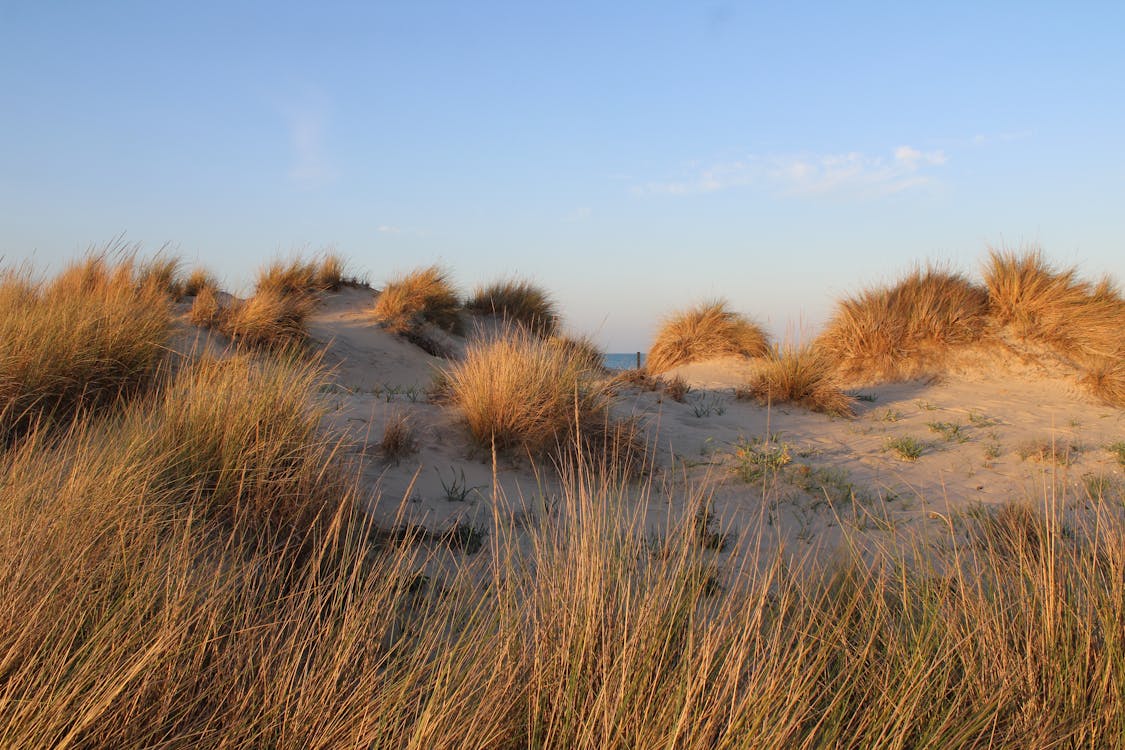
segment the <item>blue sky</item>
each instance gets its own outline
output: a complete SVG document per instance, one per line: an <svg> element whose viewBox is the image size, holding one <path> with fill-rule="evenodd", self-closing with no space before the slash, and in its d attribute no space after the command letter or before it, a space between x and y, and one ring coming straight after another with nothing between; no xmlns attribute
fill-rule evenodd
<svg viewBox="0 0 1125 750"><path fill-rule="evenodd" d="M1125 7L1124 3L443 3L0 2L0 252L8 263L29 259L47 269L120 235L152 252L169 242L188 260L216 269L232 288L246 287L258 266L273 257L334 247L375 282L422 264L445 263L464 287L518 272L555 292L573 329L594 334L610 351L644 349L661 314L718 295L781 334L815 330L839 296L894 277L917 261L937 260L974 273L987 245L1040 244L1054 261L1125 281Z"/></svg>

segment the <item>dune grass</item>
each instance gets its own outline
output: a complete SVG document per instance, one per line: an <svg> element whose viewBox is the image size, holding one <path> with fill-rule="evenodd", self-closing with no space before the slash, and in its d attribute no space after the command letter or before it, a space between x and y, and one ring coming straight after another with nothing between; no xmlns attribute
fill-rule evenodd
<svg viewBox="0 0 1125 750"><path fill-rule="evenodd" d="M811 410L837 416L850 416L854 414L853 408L854 400L841 389L836 365L819 349L811 345L785 345L772 347L761 369L757 371L747 384L735 392L739 398L753 398L762 403L775 404L792 403Z"/></svg>
<svg viewBox="0 0 1125 750"><path fill-rule="evenodd" d="M1094 284L1080 279L1076 269L1057 269L1051 266L1038 248L1019 251L990 249L984 271L992 313L999 325L1008 327L1017 337L1046 344L1075 363L1084 373L1082 379L1095 395L1116 406L1125 406L1125 309L1125 300L1108 278Z"/></svg>
<svg viewBox="0 0 1125 750"><path fill-rule="evenodd" d="M239 345L253 348L288 349L301 346L307 339L306 319L316 305L316 298L306 293L285 292L271 286L259 289L250 299L234 301L229 307L221 308L214 316L218 323L217 328ZM200 313L201 320L209 309L207 301L201 302L198 297L195 303L203 306Z"/></svg>
<svg viewBox="0 0 1125 750"><path fill-rule="evenodd" d="M183 281L182 288L182 296L187 297L196 297L208 290L213 294L219 291L219 282L216 276L204 267L195 267L187 276Z"/></svg>
<svg viewBox="0 0 1125 750"><path fill-rule="evenodd" d="M942 366L952 348L979 341L988 331L988 292L960 274L932 267L916 269L892 286L873 288L839 301L835 312L816 341L815 346L833 360L845 376L864 381L891 380L912 377Z"/></svg>
<svg viewBox="0 0 1125 750"><path fill-rule="evenodd" d="M582 449L611 454L638 471L643 460L643 447L639 442L637 425L610 418L608 410L610 395L609 382L602 375L600 356L596 361L587 348L559 343L557 339L544 339L519 326L490 339L471 343L463 360L446 369L447 399L460 413L473 439L485 449L493 448L536 458L575 448L578 439L586 442Z"/></svg>
<svg viewBox="0 0 1125 750"><path fill-rule="evenodd" d="M657 334L647 356L646 367L652 374L659 374L680 365L721 356L759 357L768 352L768 340L763 330L743 316L729 310L725 302L720 300L702 303L694 307L674 313L666 319Z"/></svg>
<svg viewBox="0 0 1125 750"><path fill-rule="evenodd" d="M500 496L489 546L432 579L422 574L437 553L409 533L393 539L369 527L347 501L298 536L210 521L189 511L207 503L214 476L250 457L265 458L253 475L278 459L280 476L292 476L289 457L307 450L312 466L331 476L332 453L299 437L286 451L260 444L308 433L235 430L227 436L248 451L232 463L210 451L199 463L132 428L105 440L107 425L90 421L61 440L27 443L0 455L9 484L0 498L0 649L8 665L0 691L0 743L7 747L75 746L378 747L1119 747L1125 732L1125 525L1107 501L1083 524L1063 523L1053 489L1040 509L1016 506L950 518L949 536L934 546L918 541L873 561L856 554L815 558L795 567L769 553L744 567L726 568L710 548L716 522L697 492L662 537L651 537L642 510L661 496L580 462L563 464L562 492L549 523L533 525L523 543L513 534ZM239 380L207 363L188 380L215 382L217 391L178 394L223 422L248 392L213 399ZM231 491L298 497L302 486L257 479L223 484ZM303 377L265 386L272 395L306 391ZM158 401L137 426L161 424L166 409ZM278 405L259 402L245 412L266 418ZM762 542L742 537L733 543L747 553Z"/></svg>
<svg viewBox="0 0 1125 750"><path fill-rule="evenodd" d="M558 333L560 318L556 303L545 290L529 281L515 278L492 283L478 288L465 304L465 308L473 313L499 316L506 324L523 326L539 336L550 336Z"/></svg>
<svg viewBox="0 0 1125 750"><path fill-rule="evenodd" d="M81 409L106 406L149 383L165 353L171 327L170 300L163 285L147 279L132 256L113 258L103 253L71 264L50 282L35 281L27 270L5 270L0 277L0 441L27 430L40 420L65 422Z"/></svg>
<svg viewBox="0 0 1125 750"><path fill-rule="evenodd" d="M437 266L429 266L392 279L377 296L372 315L378 323L392 333L403 335L419 333L423 323L430 323L450 333L462 333L463 325L460 315L461 303L457 293L450 280L448 272Z"/></svg>

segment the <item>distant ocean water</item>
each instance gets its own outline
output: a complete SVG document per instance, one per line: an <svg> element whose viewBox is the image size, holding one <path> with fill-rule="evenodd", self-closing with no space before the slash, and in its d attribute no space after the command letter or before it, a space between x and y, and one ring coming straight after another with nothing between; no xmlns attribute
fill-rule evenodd
<svg viewBox="0 0 1125 750"><path fill-rule="evenodd" d="M608 353L603 355L603 363L607 369L616 370L623 370L635 368L637 365L637 352L631 352L629 353ZM645 364L646 356L643 352L641 355L641 364Z"/></svg>

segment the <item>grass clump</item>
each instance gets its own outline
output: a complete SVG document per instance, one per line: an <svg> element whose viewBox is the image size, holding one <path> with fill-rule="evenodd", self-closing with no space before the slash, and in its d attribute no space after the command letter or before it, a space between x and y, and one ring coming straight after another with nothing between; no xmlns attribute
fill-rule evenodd
<svg viewBox="0 0 1125 750"><path fill-rule="evenodd" d="M505 323L522 326L539 336L550 336L557 333L560 321L556 303L544 289L526 280L520 279L510 279L492 283L478 288L465 304L465 308L474 313L499 316Z"/></svg>
<svg viewBox="0 0 1125 750"><path fill-rule="evenodd" d="M767 337L763 330L743 316L728 309L723 300L704 303L673 314L662 325L648 353L646 367L652 374L659 374L680 365L722 356L759 357L768 351Z"/></svg>
<svg viewBox="0 0 1125 750"><path fill-rule="evenodd" d="M450 282L448 272L435 265L417 270L389 281L376 299L373 315L378 323L392 333L403 335L417 334L424 323L430 323L450 333L462 333L463 323L460 315L461 305L456 291Z"/></svg>
<svg viewBox="0 0 1125 750"><path fill-rule="evenodd" d="M812 346L773 346L763 365L744 387L737 389L736 396L742 398L753 398L762 403L792 403L811 410L837 416L852 416L854 400L841 389L836 369L831 361L818 349Z"/></svg>
<svg viewBox="0 0 1125 750"><path fill-rule="evenodd" d="M450 401L460 412L471 434L481 446L513 451L519 454L541 455L563 445L571 444L581 436L624 448L635 438L628 426L608 417L609 390L587 358L567 347L561 347L517 327L501 336L472 343L467 350L464 360L453 365L446 371Z"/></svg>
<svg viewBox="0 0 1125 750"><path fill-rule="evenodd" d="M217 329L242 346L278 350L301 346L307 339L306 319L317 303L313 297L302 293L285 293L271 286L259 290L247 300L239 300L213 314L212 319L217 320ZM210 301L205 299L202 303L197 296L196 303L202 307L199 314L201 320L210 308ZM195 316L195 305L191 316Z"/></svg>
<svg viewBox="0 0 1125 750"><path fill-rule="evenodd" d="M214 293L219 291L219 283L217 277L205 268L199 267L193 269L183 281L182 290L182 296L189 297L196 297L208 290Z"/></svg>
<svg viewBox="0 0 1125 750"><path fill-rule="evenodd" d="M378 446L379 454L384 461L396 464L404 458L418 452L418 443L412 428L409 417L405 412L396 412L387 419L381 439Z"/></svg>
<svg viewBox="0 0 1125 750"><path fill-rule="evenodd" d="M847 377L871 381L912 377L942 364L951 348L976 342L986 333L988 321L988 293L962 275L932 267L916 269L893 286L874 288L840 301L835 312L815 344L832 359Z"/></svg>
<svg viewBox="0 0 1125 750"><path fill-rule="evenodd" d="M1070 359L1083 370L1082 381L1094 394L1111 405L1125 406L1125 301L1108 278L1094 284L1081 280L1075 268L1057 269L1051 266L1038 248L1020 252L990 249L984 272L992 313L999 325L1006 326L1018 337L1048 345L1060 354Z"/></svg>
<svg viewBox="0 0 1125 750"><path fill-rule="evenodd" d="M901 436L901 437L889 439L886 444L887 449L895 453L900 459L911 462L917 460L922 454L924 450L923 444L916 439L910 436Z"/></svg>
<svg viewBox="0 0 1125 750"><path fill-rule="evenodd" d="M1119 465L1125 468L1125 441L1117 441L1106 446L1106 450L1113 456Z"/></svg>
<svg viewBox="0 0 1125 750"><path fill-rule="evenodd" d="M130 257L114 260L104 255L95 255L72 264L50 282L34 282L26 271L9 270L0 275L0 441L24 432L40 420L65 421L84 408L105 406L150 383L165 354L171 328L170 298L160 284L146 282L140 268Z"/></svg>

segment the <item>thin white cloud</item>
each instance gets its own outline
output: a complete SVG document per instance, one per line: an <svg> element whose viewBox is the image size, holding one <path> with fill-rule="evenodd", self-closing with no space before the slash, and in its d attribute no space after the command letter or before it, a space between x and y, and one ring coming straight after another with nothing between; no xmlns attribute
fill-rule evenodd
<svg viewBox="0 0 1125 750"><path fill-rule="evenodd" d="M330 157L326 142L326 135L328 120L328 107L318 96L299 105L284 107L283 113L288 131L290 146L290 162L288 177L291 183L303 189L313 189L323 187L335 182L339 175Z"/></svg>
<svg viewBox="0 0 1125 750"><path fill-rule="evenodd" d="M403 232L403 229L399 227L388 225L379 225L376 230L381 233L394 234L399 234Z"/></svg>
<svg viewBox="0 0 1125 750"><path fill-rule="evenodd" d="M924 151L904 144L892 150L890 157L868 155L860 152L788 155L774 154L751 154L741 159L716 163L693 170L679 179L651 182L635 187L634 192L640 194L686 195L716 192L740 187L753 186L781 195L804 196L843 194L866 198L882 196L921 186L931 182L933 171L948 163L948 156L942 150Z"/></svg>

